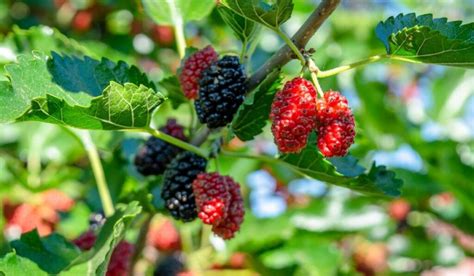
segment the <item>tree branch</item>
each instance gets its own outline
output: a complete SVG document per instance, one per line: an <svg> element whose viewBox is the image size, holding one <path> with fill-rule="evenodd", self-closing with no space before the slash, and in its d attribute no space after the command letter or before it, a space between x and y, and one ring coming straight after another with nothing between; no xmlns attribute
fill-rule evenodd
<svg viewBox="0 0 474 276"><path fill-rule="evenodd" d="M308 42L328 17L329 17L339 4L341 0L322 0L321 4L318 7L309 17L292 38L292 40L296 45L300 49L304 48ZM263 65L253 74L249 80L248 84L249 92L255 88L275 69L281 67L290 61L293 57L293 52L286 44L277 52Z"/></svg>

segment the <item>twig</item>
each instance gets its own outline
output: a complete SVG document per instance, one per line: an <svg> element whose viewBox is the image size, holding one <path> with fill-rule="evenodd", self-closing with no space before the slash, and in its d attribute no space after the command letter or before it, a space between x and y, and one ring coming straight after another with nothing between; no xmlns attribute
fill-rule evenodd
<svg viewBox="0 0 474 276"><path fill-rule="evenodd" d="M299 49L304 48L310 39L316 32L327 18L329 17L339 4L341 0L323 0L316 10L312 13L303 25L292 38L292 40ZM254 73L249 80L248 85L250 91L257 87L273 70L282 66L289 62L292 58L294 52L286 45L285 45Z"/></svg>

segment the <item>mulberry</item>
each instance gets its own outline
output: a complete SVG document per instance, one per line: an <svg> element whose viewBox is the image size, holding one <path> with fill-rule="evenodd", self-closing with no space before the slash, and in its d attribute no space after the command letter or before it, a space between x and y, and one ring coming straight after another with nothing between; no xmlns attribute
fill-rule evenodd
<svg viewBox="0 0 474 276"><path fill-rule="evenodd" d="M161 196L165 203L165 206L173 217L186 222L194 220L197 216L196 205L192 187L192 183L199 173L203 172L208 162L203 158L191 152L184 152L177 155L175 159L170 163L164 173L163 186Z"/></svg>
<svg viewBox="0 0 474 276"><path fill-rule="evenodd" d="M295 78L285 84L284 88L278 92L276 94L272 104L270 118L272 121L272 125L271 129L274 137L274 140L280 152L285 153L295 153L301 151L306 145L308 137L311 132L316 126L315 120L316 118L316 104L317 96L316 91L311 83L305 79L301 78Z"/></svg>

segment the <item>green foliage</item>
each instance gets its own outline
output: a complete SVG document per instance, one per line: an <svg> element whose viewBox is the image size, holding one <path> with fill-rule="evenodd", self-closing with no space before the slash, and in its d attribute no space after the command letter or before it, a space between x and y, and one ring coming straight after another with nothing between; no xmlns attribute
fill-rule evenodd
<svg viewBox="0 0 474 276"><path fill-rule="evenodd" d="M15 252L11 252L6 255L0 259L0 272L4 275L20 275L41 276L45 276L49 274L39 268L37 264L26 258L19 256Z"/></svg>
<svg viewBox="0 0 474 276"><path fill-rule="evenodd" d="M263 129L267 123L269 116L272 102L274 95L278 89L280 89L282 84L282 80L279 76L280 72L276 71L263 82L253 93L246 97L245 101L239 109L232 123L232 129L235 135L243 141L253 140L255 136L263 132Z"/></svg>
<svg viewBox="0 0 474 276"><path fill-rule="evenodd" d="M33 100L31 108L20 120L27 120L39 121L85 129L106 130L135 129L133 128L146 128L149 124L153 110L165 100L163 96L144 86L139 87L131 83L127 83L123 86L112 81L109 86L105 89L102 95L93 99L88 107L77 106L70 105L65 101L51 95L47 95L46 97Z"/></svg>
<svg viewBox="0 0 474 276"><path fill-rule="evenodd" d="M256 23L243 17L224 6L218 6L218 10L222 18L232 29L237 38L243 43L243 47L246 47L249 43L251 41L256 37L260 30L260 26Z"/></svg>
<svg viewBox="0 0 474 276"><path fill-rule="evenodd" d="M80 255L80 251L76 246L69 242L63 237L57 234L52 234L43 238L39 237L38 232L35 230L22 235L20 240L13 241L10 246L21 256L30 259L39 265L41 269L51 274L56 274L64 269L75 259Z"/></svg>
<svg viewBox="0 0 474 276"><path fill-rule="evenodd" d="M199 20L209 15L215 4L215 0L177 0L173 1L165 0L142 0L142 2L146 11L153 20L159 24L168 25L177 25L176 22Z"/></svg>
<svg viewBox="0 0 474 276"><path fill-rule="evenodd" d="M136 201L127 205L119 204L113 216L107 219L106 223L101 229L94 246L91 250L84 253L72 262L67 270L60 274L62 275L83 275L88 276L101 275L105 275L110 257L114 248L123 239L125 232L133 219L141 212L141 208Z"/></svg>
<svg viewBox="0 0 474 276"><path fill-rule="evenodd" d="M393 172L386 170L385 166L376 166L375 163L366 174L361 174L361 167L357 165L352 157L343 157L350 160L345 161L341 161L341 159L336 159L336 163L342 171L338 171L335 165L325 158L318 150L316 144L316 135L313 134L309 139L307 146L303 151L297 154L287 154L280 157L280 160L288 164L292 169L301 174L323 181L364 193L376 195L389 196L399 196L401 187L403 183L400 179L395 178L395 174Z"/></svg>
<svg viewBox="0 0 474 276"><path fill-rule="evenodd" d="M377 26L376 31L377 36L384 44L388 53L392 56L415 62L429 63L470 68L474 68L474 23L462 25L462 21L456 21L448 22L446 18L436 18L435 20L431 14L422 15L417 17L414 13L404 15L401 14L395 17L391 17Z"/></svg>
<svg viewBox="0 0 474 276"><path fill-rule="evenodd" d="M267 2L259 0L223 0L219 2L224 6L228 8L241 16L253 21L261 24L271 29L278 29L280 25L287 21L291 16L293 8L292 0L276 0L274 4L270 4Z"/></svg>
<svg viewBox="0 0 474 276"><path fill-rule="evenodd" d="M148 126L152 111L165 100L160 93L154 91L155 85L134 66L129 67L126 63L120 62L116 64L106 59L100 62L88 57L81 58L65 56L63 57L53 52L51 58L40 53L19 56L18 64L10 64L6 66L6 70L11 80L11 89L7 83L2 82L0 86L2 90L0 99L2 103L0 110L2 123L17 120L36 120L88 129L108 129L138 128Z"/></svg>
<svg viewBox="0 0 474 276"><path fill-rule="evenodd" d="M181 104L188 102L186 101L188 101L186 97L185 97L180 85L178 78L175 76L169 76L169 77L162 79L158 84L158 86L164 89L167 93L166 95L170 101L173 108L174 109L180 108Z"/></svg>

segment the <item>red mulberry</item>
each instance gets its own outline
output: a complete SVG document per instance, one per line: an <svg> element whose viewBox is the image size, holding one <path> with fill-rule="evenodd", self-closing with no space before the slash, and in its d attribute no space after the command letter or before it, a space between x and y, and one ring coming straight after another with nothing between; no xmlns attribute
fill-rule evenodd
<svg viewBox="0 0 474 276"><path fill-rule="evenodd" d="M329 91L324 94L324 98L318 99L317 108L317 120L318 138L317 145L322 154L327 157L339 156L343 156L347 154L349 148L354 141L355 133L355 124L353 115L348 105L347 99L337 91Z"/></svg>
<svg viewBox="0 0 474 276"><path fill-rule="evenodd" d="M182 89L185 95L189 99L195 99L198 97L199 85L199 81L201 77L202 72L207 69L210 65L218 59L218 55L212 47L213 46L208 46L203 49L195 53L188 58L184 63L184 65L180 73L179 78Z"/></svg>
<svg viewBox="0 0 474 276"><path fill-rule="evenodd" d="M295 78L285 84L284 88L278 92L276 94L272 104L270 118L272 121L272 131L275 142L280 152L285 153L295 153L301 151L306 145L308 137L315 127L316 109L316 102L317 96L316 91L311 83L305 79L301 78Z"/></svg>

